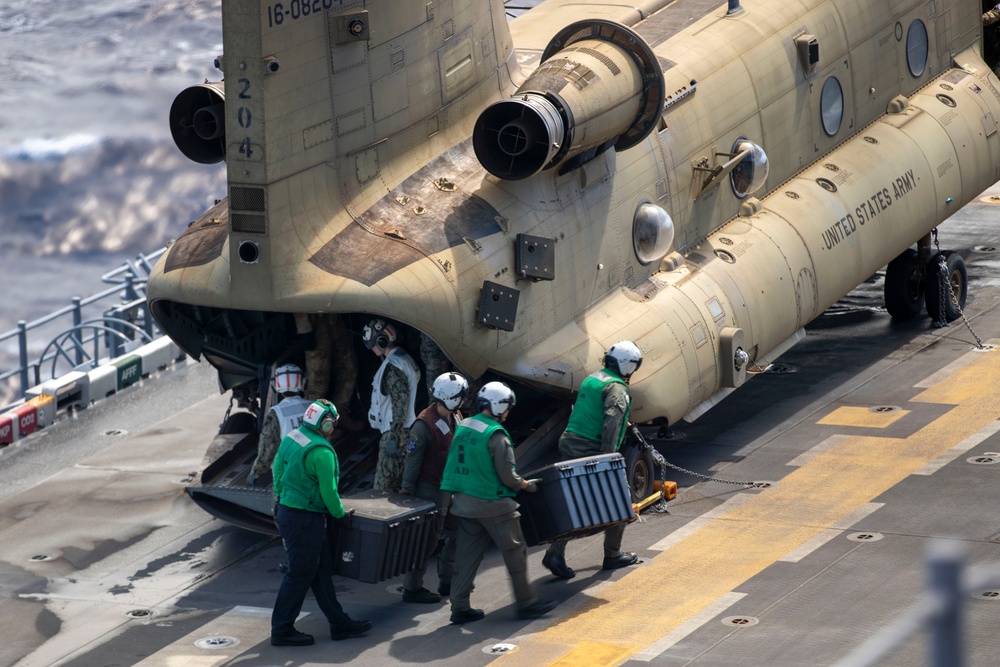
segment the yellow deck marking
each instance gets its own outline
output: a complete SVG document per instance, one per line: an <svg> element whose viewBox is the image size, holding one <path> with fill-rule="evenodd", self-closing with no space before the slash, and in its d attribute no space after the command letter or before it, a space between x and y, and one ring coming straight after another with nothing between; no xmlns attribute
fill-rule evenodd
<svg viewBox="0 0 1000 667"><path fill-rule="evenodd" d="M695 615L688 619L673 630L643 650L630 656L630 660L650 662L657 658L661 653L682 641L689 635L717 616L722 614L746 596L746 594L733 592L724 595Z"/></svg>
<svg viewBox="0 0 1000 667"><path fill-rule="evenodd" d="M886 428L910 412L906 410L888 412L873 412L867 408L847 406L841 406L816 423L825 425L878 428Z"/></svg>
<svg viewBox="0 0 1000 667"><path fill-rule="evenodd" d="M493 661L499 667L548 665L617 665L653 643L796 548L863 507L963 439L995 420L1000 411L1000 351L988 353L916 396L913 400L956 406L906 439L851 435L781 479L778 485L756 495L692 534L645 565L629 573L544 630L520 642L519 650Z"/></svg>
<svg viewBox="0 0 1000 667"><path fill-rule="evenodd" d="M964 439L946 452L924 466L913 474L920 475L930 475L937 471L969 450L977 446L990 437L1000 431L1000 421L995 421L988 424L971 436Z"/></svg>
<svg viewBox="0 0 1000 667"><path fill-rule="evenodd" d="M552 663L552 667L577 667L582 665L607 664L614 664L628 657L632 651L621 646L588 642L583 642L563 658Z"/></svg>

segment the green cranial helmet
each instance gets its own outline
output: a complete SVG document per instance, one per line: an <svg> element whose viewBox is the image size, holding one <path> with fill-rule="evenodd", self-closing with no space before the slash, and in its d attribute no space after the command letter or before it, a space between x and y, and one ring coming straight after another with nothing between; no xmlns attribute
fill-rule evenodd
<svg viewBox="0 0 1000 667"><path fill-rule="evenodd" d="M308 406L303 416L303 425L326 436L333 432L339 418L339 414L334 404L330 401L326 399L318 399Z"/></svg>

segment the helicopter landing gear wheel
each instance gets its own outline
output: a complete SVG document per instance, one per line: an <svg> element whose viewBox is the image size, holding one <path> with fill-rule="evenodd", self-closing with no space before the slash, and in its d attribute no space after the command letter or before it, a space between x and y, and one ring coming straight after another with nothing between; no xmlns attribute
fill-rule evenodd
<svg viewBox="0 0 1000 667"><path fill-rule="evenodd" d="M626 478L631 492L632 502L638 502L653 493L654 483L656 477L653 457L651 451L637 443L632 444L625 456L625 464Z"/></svg>
<svg viewBox="0 0 1000 667"><path fill-rule="evenodd" d="M968 286L967 269L963 258L955 251L944 251L935 255L927 265L924 283L924 294L928 314L933 320L950 322L959 318L966 302Z"/></svg>
<svg viewBox="0 0 1000 667"><path fill-rule="evenodd" d="M884 299L887 311L893 319L900 320L910 319L918 315L923 311L925 299L924 287L925 277L924 267L919 264L917 251L912 248L908 249L891 261L887 267L884 285Z"/></svg>

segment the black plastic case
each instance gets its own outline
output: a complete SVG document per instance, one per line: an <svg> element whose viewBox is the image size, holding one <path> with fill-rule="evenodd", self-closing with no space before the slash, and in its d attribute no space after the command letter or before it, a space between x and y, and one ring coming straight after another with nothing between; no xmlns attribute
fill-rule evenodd
<svg viewBox="0 0 1000 667"><path fill-rule="evenodd" d="M407 573L424 563L425 547L438 510L436 504L413 496L392 494L376 491L368 492L341 498L346 510L354 510L349 527L339 527L332 521L331 540L336 574L368 583L377 583Z"/></svg>
<svg viewBox="0 0 1000 667"><path fill-rule="evenodd" d="M625 473L625 462L620 454L614 453L563 461L521 476L543 480L535 493L521 492L516 499L520 504L522 530L529 546L594 534L614 524L628 521L635 517Z"/></svg>

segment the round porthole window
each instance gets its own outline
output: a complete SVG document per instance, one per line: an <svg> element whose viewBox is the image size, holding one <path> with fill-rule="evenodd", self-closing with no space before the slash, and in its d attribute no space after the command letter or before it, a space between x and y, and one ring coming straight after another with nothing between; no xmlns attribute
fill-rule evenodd
<svg viewBox="0 0 1000 667"><path fill-rule="evenodd" d="M731 187L738 198L744 198L761 188L766 180L769 168L767 156L760 146L741 137L735 142L732 153L738 154L746 150L750 152L733 168L730 174Z"/></svg>
<svg viewBox="0 0 1000 667"><path fill-rule="evenodd" d="M670 250L673 244L675 231L672 220L667 212L657 205L644 201L637 208L634 216L633 229L633 243L635 255L640 262L645 265L663 258Z"/></svg>
<svg viewBox="0 0 1000 667"><path fill-rule="evenodd" d="M838 132L843 118L844 106L842 87L836 77L830 76L824 83L821 94L821 117L824 130L828 136L833 136Z"/></svg>
<svg viewBox="0 0 1000 667"><path fill-rule="evenodd" d="M915 19L910 25L907 32L906 46L907 60L909 70L912 76L919 77L924 73L928 56L928 34L924 23L919 19Z"/></svg>

